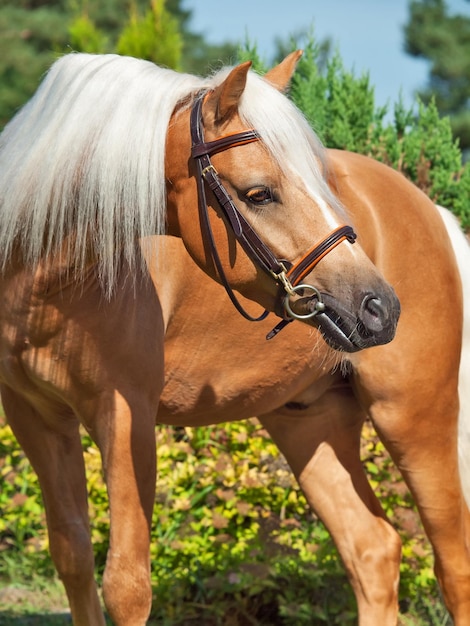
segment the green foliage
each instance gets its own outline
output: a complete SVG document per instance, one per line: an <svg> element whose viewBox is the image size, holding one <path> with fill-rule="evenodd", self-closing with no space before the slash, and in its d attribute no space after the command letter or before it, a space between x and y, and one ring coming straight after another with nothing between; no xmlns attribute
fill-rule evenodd
<svg viewBox="0 0 470 626"><path fill-rule="evenodd" d="M346 71L338 54L327 61L325 71L320 71L318 63L320 51L314 40L310 38L292 81L290 95L327 147L344 149L370 156L399 170L425 192L433 201L450 209L458 215L464 228L470 228L470 163L463 165L461 149L453 136L449 117L441 117L434 100L427 105L418 101L418 110L406 109L400 99L395 103L392 119L387 118L388 108L375 106L374 91L366 74L356 78L353 72Z"/></svg>
<svg viewBox="0 0 470 626"><path fill-rule="evenodd" d="M428 106L420 102L417 120L409 132L404 133L401 139L402 151L397 162L393 163L395 167L399 166L405 175L418 184L435 202L452 209L459 216L464 227L468 229L470 225L470 162L464 168L458 141L454 140L449 118L441 117L433 99Z"/></svg>
<svg viewBox="0 0 470 626"><path fill-rule="evenodd" d="M174 69L179 69L182 49L182 40L177 21L165 8L165 0L151 0L151 7L141 19L135 8L132 6L129 24L125 27L119 38L117 45L117 53L149 60Z"/></svg>
<svg viewBox="0 0 470 626"><path fill-rule="evenodd" d="M108 48L108 37L101 31L97 27L87 14L84 13L77 16L70 24L68 30L70 38L70 44L72 49L77 52L85 52L97 54L102 53Z"/></svg>
<svg viewBox="0 0 470 626"><path fill-rule="evenodd" d="M18 108L34 91L38 86L40 78L54 59L56 50L65 45L67 35L63 17L60 8L45 6L32 11L27 11L13 4L8 4L0 8L0 127L5 124Z"/></svg>
<svg viewBox="0 0 470 626"><path fill-rule="evenodd" d="M3 0L0 4L0 129L32 95L37 88L43 74L59 55L72 50L93 53L111 53L119 50L123 53L147 58L167 66L194 73L206 73L213 68L213 60L217 59L226 64L234 60L236 45L229 43L218 46L212 46L206 43L202 35L192 32L190 26L191 11L185 10L181 7L183 0L167 0L164 8L163 0L108 0L101 2L92 2L88 0L48 0L44 2L32 2L25 0Z"/></svg>
<svg viewBox="0 0 470 626"><path fill-rule="evenodd" d="M470 65L468 61L470 57L470 16L450 14L445 0L411 0L409 7L409 20L405 28L405 39L406 51L412 55L428 60L431 66L428 87L419 95L424 102L429 102L434 98L441 113L449 115L454 134L460 138L462 149L470 149L470 111L468 105L470 89Z"/></svg>
<svg viewBox="0 0 470 626"><path fill-rule="evenodd" d="M153 586L155 590L153 618L160 626L176 626L196 622L211 626L222 624L229 613L234 626L244 624L290 626L333 624L352 626L357 620L355 602L335 548L326 530L309 508L282 456L256 420L217 427L177 429L160 426L157 433L159 473L153 521L151 554ZM33 579L36 568L50 576L51 570L41 498L36 478L8 427L0 427L0 467L2 483L0 506L0 580L5 584L16 577ZM429 599L427 606L419 609L424 616L442 610L435 599L437 595L430 550L419 524L408 492L374 433L367 427L362 452L365 466L386 510L402 529L404 555L400 596L404 606L415 607L423 596ZM87 435L83 437L83 446L87 469L92 537L99 571L103 568L108 545L108 507L99 454ZM24 571L20 572L11 563L19 563Z"/></svg>
<svg viewBox="0 0 470 626"><path fill-rule="evenodd" d="M153 62L176 70L181 69L182 37L179 28L178 20L165 9L165 0L151 0L150 5L142 14L134 0L130 5L127 23L123 25L116 39L112 39L105 34L89 16L88 12L82 4L69 26L69 33L72 49L83 52L96 53L116 52L120 54L148 60Z"/></svg>
<svg viewBox="0 0 470 626"><path fill-rule="evenodd" d="M252 69L259 74L263 74L267 72L269 68L262 59L259 55L256 42L252 42L246 37L244 45L238 47L237 54L237 62L242 63L248 61L252 62Z"/></svg>

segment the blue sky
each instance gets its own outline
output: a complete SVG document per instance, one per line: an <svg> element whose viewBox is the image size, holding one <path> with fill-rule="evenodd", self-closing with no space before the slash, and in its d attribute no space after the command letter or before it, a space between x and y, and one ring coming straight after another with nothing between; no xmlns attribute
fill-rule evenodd
<svg viewBox="0 0 470 626"><path fill-rule="evenodd" d="M394 104L401 92L407 105L413 103L413 93L425 84L429 68L425 61L412 58L404 53L403 26L408 20L408 0L184 0L183 6L192 11L191 31L202 33L209 43L219 43L229 40L236 43L245 41L247 35L250 41L256 41L261 55L267 62L272 61L275 37L287 38L291 35L311 27L319 40L330 37L335 47L339 49L346 69L353 69L357 75L368 72L375 90L377 104ZM470 2L463 0L446 0L450 12L470 16Z"/></svg>

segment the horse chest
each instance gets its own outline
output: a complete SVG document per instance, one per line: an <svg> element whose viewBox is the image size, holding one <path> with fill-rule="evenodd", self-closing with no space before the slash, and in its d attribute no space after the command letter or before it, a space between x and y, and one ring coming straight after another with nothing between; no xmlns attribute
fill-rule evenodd
<svg viewBox="0 0 470 626"><path fill-rule="evenodd" d="M332 365L328 361L313 367L310 360L300 355L287 361L283 359L273 359L268 362L260 357L255 350L245 348L239 351L233 346L226 346L224 351L218 355L218 359L206 360L202 357L211 351L193 352L191 359L184 358L178 359L175 345L172 351L166 353L167 374L164 388L161 396L158 417L158 422L181 425L205 425L243 419L268 413L294 402L310 405L342 376L337 370L332 375Z"/></svg>

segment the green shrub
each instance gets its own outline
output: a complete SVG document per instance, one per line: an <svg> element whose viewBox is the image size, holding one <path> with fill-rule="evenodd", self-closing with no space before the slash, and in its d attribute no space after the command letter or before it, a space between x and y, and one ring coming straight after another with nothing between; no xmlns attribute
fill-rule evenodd
<svg viewBox="0 0 470 626"><path fill-rule="evenodd" d="M253 624L285 625L320 624L353 625L357 619L354 599L335 548L326 530L309 508L282 456L256 420L208 428L175 429L159 426L157 433L159 472L153 521L151 550L152 576L155 592L153 615L158 624L175 626L188 624L192 618L209 626L226 623L222 620L230 612L234 625L243 624L248 614ZM37 479L7 426L0 428L0 467L2 482L0 505L0 549L4 558L0 559L0 580L5 583L13 578L34 579L38 571L50 576L53 569L48 555L45 522ZM407 522L407 531L403 531L404 555L400 596L405 604L411 606L423 596L435 598L437 594L430 549L417 520L411 499L393 465L372 430L367 427L362 452L365 466L385 509L400 528L402 515ZM87 435L83 436L83 448L87 466L92 539L94 544L98 573L102 572L108 545L108 507L99 454Z"/></svg>
<svg viewBox="0 0 470 626"><path fill-rule="evenodd" d="M292 82L291 97L307 117L327 147L349 150L370 156L400 171L420 188L436 203L445 206L458 215L464 228L470 228L470 163L464 166L457 140L453 138L449 118L440 116L434 102L427 106L418 101L418 110L406 109L400 98L394 106L392 121L387 121L387 107L376 107L374 100L374 91L366 74L358 78L346 70L340 58L336 55L327 64L326 76L321 75L316 68L317 48L311 39Z"/></svg>
<svg viewBox="0 0 470 626"><path fill-rule="evenodd" d="M93 54L99 54L106 50L108 46L108 36L98 28L86 13L75 15L68 27L68 32L70 40L70 45L71 49L77 52L85 52Z"/></svg>
<svg viewBox="0 0 470 626"><path fill-rule="evenodd" d="M348 150L370 156L400 171L428 195L434 202L450 209L459 217L464 228L470 229L470 162L464 165L458 141L453 138L449 118L440 116L434 101L427 105L417 101L417 107L406 108L399 96L389 120L387 106L379 107L375 104L374 90L366 74L358 77L346 69L338 53L327 61L325 71L319 70L320 48L310 36L303 47L304 54L299 62L291 84L290 97L302 111L323 142L327 147ZM242 60L252 58L257 71L264 73L267 69L257 53L256 46L247 45L239 54ZM294 42L291 49L302 47Z"/></svg>
<svg viewBox="0 0 470 626"><path fill-rule="evenodd" d="M143 17L139 16L136 8L131 6L129 22L121 34L117 43L117 52L124 55L128 55L153 61L162 65L176 69L180 69L183 41L179 29L178 20L168 12L165 6L165 0L151 0L149 9Z"/></svg>

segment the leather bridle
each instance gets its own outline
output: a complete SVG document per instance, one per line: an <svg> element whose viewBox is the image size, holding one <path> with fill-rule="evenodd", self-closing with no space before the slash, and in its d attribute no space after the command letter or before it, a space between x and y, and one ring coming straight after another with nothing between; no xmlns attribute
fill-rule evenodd
<svg viewBox="0 0 470 626"><path fill-rule="evenodd" d="M199 212L202 235L209 248L210 254L222 284L235 307L249 321L260 321L266 318L269 312L265 311L258 317L252 317L241 305L228 282L216 247L210 222L204 182L208 185L215 197L237 240L250 259L272 277L280 288L280 304L276 313L283 320L266 338L274 337L284 325L294 319L309 319L325 309L320 292L313 286L302 283L303 278L308 275L321 259L344 240L354 243L356 236L351 226L342 226L334 230L324 239L313 247L295 264L277 258L263 242L238 210L229 194L221 182L217 171L211 162L210 156L227 149L247 144L261 139L256 130L252 129L227 135L210 142L205 142L202 118L202 107L205 94L200 94L195 100L191 111L190 120L192 147L192 156L196 162ZM310 312L300 315L291 310L290 297L297 295L305 295L305 291L309 291L316 300L316 304Z"/></svg>

